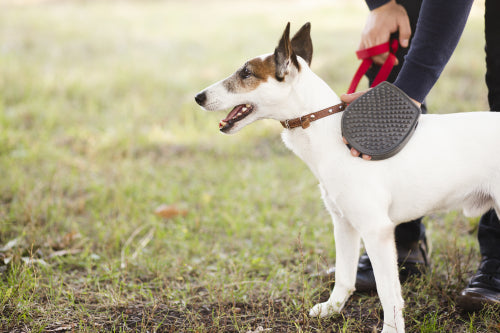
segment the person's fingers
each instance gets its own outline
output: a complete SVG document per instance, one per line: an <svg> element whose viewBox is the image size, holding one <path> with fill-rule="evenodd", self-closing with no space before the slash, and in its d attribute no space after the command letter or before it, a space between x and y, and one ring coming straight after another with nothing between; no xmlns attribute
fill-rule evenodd
<svg viewBox="0 0 500 333"><path fill-rule="evenodd" d="M389 53L387 51L386 53L380 54L372 57L373 62L378 65L381 66L384 64L388 57Z"/></svg>
<svg viewBox="0 0 500 333"><path fill-rule="evenodd" d="M422 103L421 103L416 100L412 98L409 98L420 108Z"/></svg>
<svg viewBox="0 0 500 333"><path fill-rule="evenodd" d="M342 94L341 97L341 101L348 104L352 102L356 99L358 98L368 91L370 90L368 89L369 90L361 91L349 94Z"/></svg>
<svg viewBox="0 0 500 333"><path fill-rule="evenodd" d="M364 35L360 44L358 50L363 50L385 43L389 39L389 35L387 35L387 38L383 37L380 35L376 35L366 34L368 35ZM389 55L389 51L381 54L377 55L371 57L373 61L375 64L380 66L384 64Z"/></svg>
<svg viewBox="0 0 500 333"><path fill-rule="evenodd" d="M360 154L359 151L355 150L357 149L351 148L350 153L351 151L351 155L355 157L359 157Z"/></svg>
<svg viewBox="0 0 500 333"><path fill-rule="evenodd" d="M351 148L350 152L352 156L357 157L361 156L360 155L360 152L353 148ZM363 159L368 161L372 159L373 158L369 155L363 154L361 155ZM344 144L348 145L348 142L345 137L342 137Z"/></svg>
<svg viewBox="0 0 500 333"><path fill-rule="evenodd" d="M381 66L384 64L387 59L389 55L389 53L388 52L378 55L372 57L373 62L378 65ZM400 65L399 64L399 60L396 58L395 57L394 66Z"/></svg>
<svg viewBox="0 0 500 333"><path fill-rule="evenodd" d="M408 47L409 43L409 40L411 36L411 27L409 21L409 19L407 15L403 15L399 17L398 25L399 37L399 41L400 45L404 48Z"/></svg>

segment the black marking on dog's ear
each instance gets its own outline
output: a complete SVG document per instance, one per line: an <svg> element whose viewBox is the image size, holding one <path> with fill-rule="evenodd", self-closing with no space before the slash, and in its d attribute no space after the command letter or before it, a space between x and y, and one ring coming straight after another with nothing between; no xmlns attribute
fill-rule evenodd
<svg viewBox="0 0 500 333"><path fill-rule="evenodd" d="M292 48L295 54L303 58L308 64L310 66L312 59L313 51L313 47L311 38L310 33L311 29L311 25L308 21L307 23L303 25L299 31L293 37L291 42Z"/></svg>
<svg viewBox="0 0 500 333"><path fill-rule="evenodd" d="M288 23L276 49L274 54L276 71L275 74L277 81L283 81L285 77L289 72L289 67L292 62L295 67L300 70L300 66L297 59L292 47L290 40L290 23Z"/></svg>

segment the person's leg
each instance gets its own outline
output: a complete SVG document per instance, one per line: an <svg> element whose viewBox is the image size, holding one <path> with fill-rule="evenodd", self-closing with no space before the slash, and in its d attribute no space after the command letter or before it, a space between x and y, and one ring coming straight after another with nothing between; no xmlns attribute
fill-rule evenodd
<svg viewBox="0 0 500 333"><path fill-rule="evenodd" d="M480 310L486 303L500 305L500 222L498 217L494 210L490 210L480 218L478 233L478 239L482 258L481 263L477 271L470 281L468 285L461 293L457 299L457 303L466 310L471 311ZM491 111L500 111L500 21L497 16L500 11L500 3L496 0L486 0L485 4L486 74L485 78L488 89L488 100Z"/></svg>
<svg viewBox="0 0 500 333"><path fill-rule="evenodd" d="M481 257L481 262L478 269L469 282L466 288L462 290L457 299L457 304L464 309L468 311L474 311L481 310L487 304L494 304L500 306L500 251L499 247L500 241L500 222L494 210L491 210L483 215L480 221L478 235Z"/></svg>
<svg viewBox="0 0 500 333"><path fill-rule="evenodd" d="M494 210L490 210L490 211L483 215L479 223L478 236L480 251L482 257L491 258L496 258L500 260L500 222L497 215Z"/></svg>
<svg viewBox="0 0 500 333"><path fill-rule="evenodd" d="M485 0L485 38L486 46L485 44L486 58L486 72L485 79L488 90L488 100L491 111L500 111L500 21L498 18L498 14L500 10L500 2L493 0Z"/></svg>

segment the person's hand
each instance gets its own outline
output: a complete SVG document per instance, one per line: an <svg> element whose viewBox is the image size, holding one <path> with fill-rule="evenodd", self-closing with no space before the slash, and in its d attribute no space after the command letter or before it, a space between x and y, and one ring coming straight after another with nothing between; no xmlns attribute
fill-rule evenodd
<svg viewBox="0 0 500 333"><path fill-rule="evenodd" d="M408 47L411 34L411 29L407 12L404 7L396 3L395 0L392 0L387 3L371 11L367 19L361 38L359 49L360 50L368 48L388 42L391 34L399 31L399 44L404 48ZM372 57L375 64L382 65L388 57L388 53L383 54ZM396 59L396 64L398 63Z"/></svg>
<svg viewBox="0 0 500 333"><path fill-rule="evenodd" d="M371 89L366 89L368 90L353 93L349 94L345 94L341 95L341 101L347 104L351 103L356 99L360 97L364 94L370 90ZM353 148L352 147L350 151L352 156L357 157L361 156L360 152ZM364 154L363 153L361 157L365 160L371 160L372 157L368 155ZM421 103L413 99L411 99L419 108L421 107ZM343 142L347 145L349 144L345 137L343 137Z"/></svg>

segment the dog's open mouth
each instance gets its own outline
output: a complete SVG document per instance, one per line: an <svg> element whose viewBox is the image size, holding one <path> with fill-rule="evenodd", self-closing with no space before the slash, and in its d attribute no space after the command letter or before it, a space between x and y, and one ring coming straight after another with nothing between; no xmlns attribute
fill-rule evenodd
<svg viewBox="0 0 500 333"><path fill-rule="evenodd" d="M229 130L233 127L235 123L241 120L250 114L253 110L254 109L252 105L248 104L242 104L234 107L230 113L228 114L226 118L220 121L219 126L220 131L225 132Z"/></svg>

